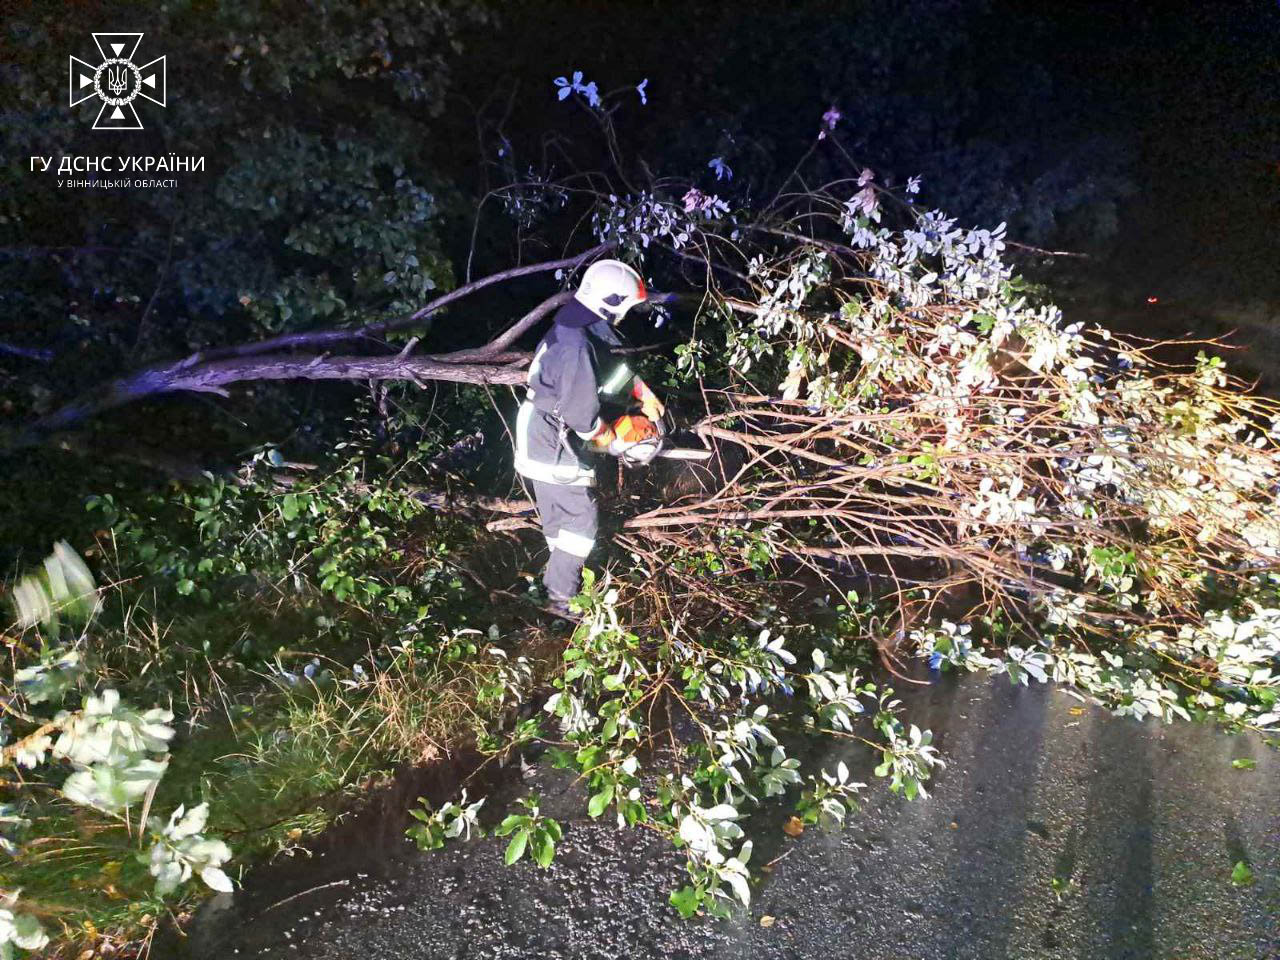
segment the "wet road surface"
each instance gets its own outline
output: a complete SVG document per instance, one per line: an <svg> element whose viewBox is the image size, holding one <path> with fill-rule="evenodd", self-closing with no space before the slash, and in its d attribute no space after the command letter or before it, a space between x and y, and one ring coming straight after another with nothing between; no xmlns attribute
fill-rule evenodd
<svg viewBox="0 0 1280 960"><path fill-rule="evenodd" d="M538 766L526 786L543 793L543 812L566 821L566 835L551 869L501 864L506 840L488 838L421 855L399 836L402 820L375 813L383 831L364 828L309 859L258 870L241 893L214 903L196 925L189 952L196 957L297 957L315 960L488 960L492 958L778 958L782 960L943 960L1021 958L1217 960L1280 958L1280 755L1258 739L1185 723L1169 726L1118 719L1049 688L1011 688L1007 681L972 677L909 694L909 720L933 729L948 768L936 774L930 798L909 803L894 796L873 776L867 752L833 747L824 765L843 758L867 785L864 806L839 833L810 829L794 840L780 830L786 811L772 808L755 817L756 865L778 857L757 889L752 907L730 922L680 921L665 899L681 881L680 859L666 842L641 829L623 831L584 818L585 798L563 773ZM1251 863L1256 882L1244 888L1231 884L1233 865ZM1252 771L1232 768L1236 757L1256 760Z"/></svg>

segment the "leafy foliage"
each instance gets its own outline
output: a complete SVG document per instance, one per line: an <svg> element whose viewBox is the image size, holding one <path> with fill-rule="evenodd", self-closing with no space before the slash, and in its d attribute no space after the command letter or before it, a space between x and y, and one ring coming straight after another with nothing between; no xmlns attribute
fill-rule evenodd
<svg viewBox="0 0 1280 960"><path fill-rule="evenodd" d="M750 903L749 869L752 846L740 824L750 810L772 797L793 796L804 822L840 825L865 785L850 780L847 766L807 773L782 740L782 731L800 726L812 732L853 738L881 750L884 760L876 774L891 778L893 788L914 798L941 762L922 731L903 727L892 692L860 678L857 666L865 652L839 631L799 630L810 650L811 667L801 669L784 636L767 629L756 635L690 634L677 623L659 622L653 636L642 637L623 626L619 612L627 606L621 590L607 583L597 585L588 571L586 592L576 600L584 616L564 653L564 669L543 709L557 721L568 748L552 747L553 763L579 771L589 791L588 815L599 818L612 808L619 827L643 824L668 835L686 854L690 884L672 895L672 904L686 916L701 910L724 916L733 902ZM657 780L641 776L642 759L661 733L649 704L664 701L694 724L698 734L679 749ZM793 695L798 686L809 691L798 717L770 709L770 702ZM874 704L876 741L865 738L853 720Z"/></svg>
<svg viewBox="0 0 1280 960"><path fill-rule="evenodd" d="M463 541L453 522L430 511L406 478L447 447L434 432L394 463L371 453L372 438L357 429L339 456L302 482L272 450L250 460L236 481L210 478L199 488L98 497L87 505L100 530L94 552L123 586L98 592L85 562L65 543L12 594L15 612L44 611L42 623L27 614L9 689L13 696L5 755L14 802L4 807L2 841L13 860L0 874L0 888L22 891L12 912L19 942L28 942L30 917L54 918L57 942L100 941L119 946L147 937L169 908L181 913L198 897L197 889L230 890L228 837L234 833L238 859L295 847L333 821L372 778L395 765L437 757L442 744L499 730L533 684L531 662L498 646L499 634L465 627L469 599L445 548ZM469 835L481 804L464 802L436 812L440 838ZM88 823L95 833L89 848L74 840ZM150 709L133 706L141 697L170 704Z"/></svg>
<svg viewBox="0 0 1280 960"><path fill-rule="evenodd" d="M13 588L13 601L17 609L18 626L25 629L43 624L56 631L60 614L68 615L74 621L86 621L97 611L98 601L92 578L83 562L65 541L58 541L39 574L24 576ZM57 674L67 672L75 667L74 654L67 654L70 658L53 668L52 673L45 664L38 668L29 668L14 679L25 688L26 697L33 703L51 699L57 691Z"/></svg>
<svg viewBox="0 0 1280 960"><path fill-rule="evenodd" d="M154 817L134 826L128 812L141 802L148 809L168 766L173 714L162 707L139 711L123 701L115 688L85 696L80 708L48 713L59 706L85 677L72 626L85 627L98 607L94 584L83 561L64 543L45 561L42 580L25 577L13 592L21 623L41 651L36 664L16 670L6 711L16 730L4 729L4 788L14 801L4 805L4 848L28 886L36 886L35 900L19 902L19 889L5 890L5 906L0 915L0 951L11 957L13 946L34 951L50 941L36 915L52 908L42 897L58 898L61 891L32 884L32 866L49 862L48 841L63 842L59 835L69 815L94 836L92 849L101 856L145 862L156 879L153 895L157 901L178 891L194 872L212 889L231 891L231 881L220 868L232 855L225 842L204 835L208 809L205 803L187 813L180 805L165 823ZM150 839L147 852L135 855L131 849ZM15 876L6 869L0 882L8 886ZM33 602L33 593L45 591L44 602Z"/></svg>
<svg viewBox="0 0 1280 960"><path fill-rule="evenodd" d="M927 570L932 587L878 598L896 608L900 634L936 667L961 666L1005 673L1015 684L1056 678L1126 715L1173 717L1207 713L1264 728L1278 723L1274 563L1280 544L1280 519L1275 506L1279 409L1226 376L1221 359L1200 354L1190 366L1169 366L1158 350L1071 323L1016 276L1005 257L1007 226L964 228L942 211L916 208L914 177L901 192L886 188L873 168L855 165L833 191L798 191L758 207L725 176L718 197L687 181L666 181L660 189L595 194L592 230L646 270L662 270L670 255L707 263L695 326L668 369L670 386L698 388L707 405L699 427L705 439L742 448L749 466L711 494L654 509L632 520L627 545L653 571L672 570L672 559L717 553L726 521L768 544L772 561L801 564L839 590L830 568L881 555L912 580ZM739 583L714 584L699 576L700 586L731 609ZM923 732L902 734L921 751L931 749Z"/></svg>
<svg viewBox="0 0 1280 960"><path fill-rule="evenodd" d="M521 799L519 803L524 809L525 813L514 813L505 818L495 830L495 835L502 837L511 836L505 854L505 862L509 867L527 854L542 868L548 867L554 858L555 846L564 833L557 820L541 815L538 795L534 794Z"/></svg>
<svg viewBox="0 0 1280 960"><path fill-rule="evenodd" d="M291 476L277 451L263 451L247 463L235 481L215 477L204 487L182 490L176 497L156 492L136 507L122 508L112 495L90 498L87 508L99 514L129 555L180 596L191 596L209 604L235 585L250 589L278 581L297 586L314 581L322 596L361 607L377 602L380 612L393 616L412 611L419 619L429 616L436 587L458 594L462 584L446 562L448 548L444 541L411 549L402 532L429 510L398 477L432 448L432 441L425 441L399 464L368 462L362 447L351 447L350 454L317 479L295 484L280 481L280 475ZM416 572L416 588L394 581L394 574L412 561ZM156 525L156 516L164 514L178 522Z"/></svg>
<svg viewBox="0 0 1280 960"><path fill-rule="evenodd" d="M483 798L470 804L465 789L459 801L446 803L438 810L432 811L424 799L419 798L420 808L411 808L410 813L419 822L407 828L406 835L415 842L419 850L424 851L442 848L446 839L470 839L473 830L479 837L484 834L477 822L478 812L485 802Z"/></svg>
<svg viewBox="0 0 1280 960"><path fill-rule="evenodd" d="M229 334L243 336L396 316L453 282L440 239L442 181L423 161L428 122L442 111L464 28L490 20L491 9L479 2L398 0L370 15L359 2L329 3L304 15L267 3L208 4L183 1L147 12L146 37L163 37L171 53L181 52L182 75L200 80L149 119L147 135L130 140L130 153L204 158L203 172L179 175L180 186L170 190L59 189L52 173L38 178L24 163L6 166L0 221L0 287L15 324L5 337L40 345L51 361L26 370L21 390L4 394L19 410L40 412L53 395L109 375L148 356L224 342ZM51 94L46 67L90 43L100 11L69 11L36 5L5 19L6 85L12 96L0 122L12 157L97 154L83 134L83 120Z"/></svg>

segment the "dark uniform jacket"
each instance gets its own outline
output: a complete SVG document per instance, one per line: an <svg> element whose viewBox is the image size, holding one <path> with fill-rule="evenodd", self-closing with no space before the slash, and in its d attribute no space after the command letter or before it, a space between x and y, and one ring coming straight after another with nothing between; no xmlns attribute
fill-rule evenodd
<svg viewBox="0 0 1280 960"><path fill-rule="evenodd" d="M515 469L524 477L551 483L587 486L595 485L594 471L583 444L601 429L601 394L615 394L632 385L635 374L612 352L617 340L608 324L575 300L558 310L553 325L536 350L528 375L529 390L517 416Z"/></svg>

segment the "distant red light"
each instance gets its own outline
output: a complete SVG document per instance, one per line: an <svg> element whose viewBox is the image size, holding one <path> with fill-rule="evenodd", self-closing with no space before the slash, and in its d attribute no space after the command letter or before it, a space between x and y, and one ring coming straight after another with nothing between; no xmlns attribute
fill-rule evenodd
<svg viewBox="0 0 1280 960"><path fill-rule="evenodd" d="M1158 297L1154 296L1150 296L1145 299L1148 304L1156 304L1159 302Z"/></svg>

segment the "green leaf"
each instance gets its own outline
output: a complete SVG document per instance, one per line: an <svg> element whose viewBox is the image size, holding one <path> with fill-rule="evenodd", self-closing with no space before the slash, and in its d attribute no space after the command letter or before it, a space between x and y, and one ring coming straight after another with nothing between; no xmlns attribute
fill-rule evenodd
<svg viewBox="0 0 1280 960"><path fill-rule="evenodd" d="M624 820L628 826L633 826L637 823L647 819L646 812L643 806L638 802L627 800L620 803L620 812L623 814Z"/></svg>
<svg viewBox="0 0 1280 960"><path fill-rule="evenodd" d="M1246 861L1238 861L1234 867L1231 876L1231 881L1234 886L1250 886L1254 881L1254 873Z"/></svg>
<svg viewBox="0 0 1280 960"><path fill-rule="evenodd" d="M539 831L535 837L533 855L536 862L543 868L547 868L554 858L555 842L550 834L545 831Z"/></svg>
<svg viewBox="0 0 1280 960"><path fill-rule="evenodd" d="M1232 761L1232 766L1237 769L1246 770L1251 770L1257 767L1256 760L1249 758L1237 758Z"/></svg>
<svg viewBox="0 0 1280 960"><path fill-rule="evenodd" d="M13 944L25 950L38 950L49 944L49 938L36 917L29 914L14 914L13 919L13 929L10 936Z"/></svg>
<svg viewBox="0 0 1280 960"><path fill-rule="evenodd" d="M178 593L183 596L188 596L194 591L195 587L194 581L190 579L183 579L177 582L176 588Z"/></svg>
<svg viewBox="0 0 1280 960"><path fill-rule="evenodd" d="M297 495L291 493L284 496L282 503L282 512L283 516L286 521L291 521L296 518L299 512L299 507Z"/></svg>
<svg viewBox="0 0 1280 960"><path fill-rule="evenodd" d="M441 831L432 824L411 826L404 831L408 837L414 841L420 851L426 851L438 849L444 846L444 839Z"/></svg>
<svg viewBox="0 0 1280 960"><path fill-rule="evenodd" d="M527 817L520 814L511 814L504 819L495 831L495 836L506 836L522 824L527 821Z"/></svg>
<svg viewBox="0 0 1280 960"><path fill-rule="evenodd" d="M557 747L548 747L546 754L553 769L567 769L574 766L576 762L574 754L570 751Z"/></svg>
<svg viewBox="0 0 1280 960"><path fill-rule="evenodd" d="M589 802L588 809L589 816L593 818L597 818L602 815L607 808L612 799L614 792L614 784L608 784L600 791L592 796Z"/></svg>
<svg viewBox="0 0 1280 960"><path fill-rule="evenodd" d="M672 892L668 901L677 909L683 918L688 919L696 914L702 901L702 897L698 890L689 884L678 890Z"/></svg>
<svg viewBox="0 0 1280 960"><path fill-rule="evenodd" d="M515 833L511 841L506 850L505 857L505 864L511 865L521 858L525 852L529 838L529 831L526 829L521 829Z"/></svg>

